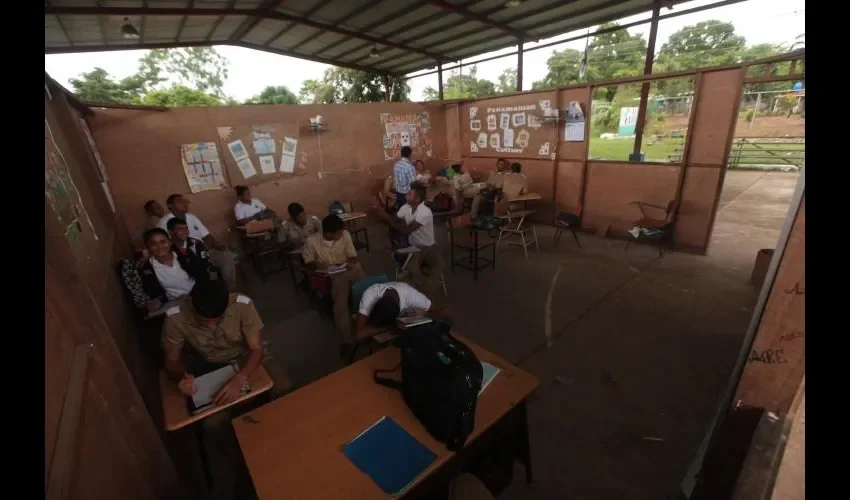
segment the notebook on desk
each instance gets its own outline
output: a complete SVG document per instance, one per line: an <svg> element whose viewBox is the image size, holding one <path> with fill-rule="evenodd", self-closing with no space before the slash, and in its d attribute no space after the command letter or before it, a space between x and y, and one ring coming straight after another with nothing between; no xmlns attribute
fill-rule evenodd
<svg viewBox="0 0 850 500"><path fill-rule="evenodd" d="M405 329L426 324L430 323L434 320L426 316L408 316L406 317L400 317L397 319L399 327Z"/></svg>
<svg viewBox="0 0 850 500"><path fill-rule="evenodd" d="M235 362L222 367L195 378L195 383L196 391L191 397L187 397L187 405L192 414L197 414L207 409L212 406L216 393L238 373L239 369ZM247 385L242 389L241 396L250 391L250 387Z"/></svg>
<svg viewBox="0 0 850 500"><path fill-rule="evenodd" d="M347 458L362 472L369 476L386 494L395 496L402 492L436 459L436 455L419 442L391 418L384 416L343 447L343 451Z"/></svg>

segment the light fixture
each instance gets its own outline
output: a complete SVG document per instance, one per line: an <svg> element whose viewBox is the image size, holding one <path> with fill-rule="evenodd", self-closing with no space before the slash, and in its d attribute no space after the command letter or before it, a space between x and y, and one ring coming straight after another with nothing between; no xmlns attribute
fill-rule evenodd
<svg viewBox="0 0 850 500"><path fill-rule="evenodd" d="M512 8L520 6L522 4L522 0L509 0L505 2L504 6L507 8Z"/></svg>
<svg viewBox="0 0 850 500"><path fill-rule="evenodd" d="M140 39L140 34L136 28L130 23L127 17L124 18L124 23L121 28L121 31L123 38L130 39Z"/></svg>
<svg viewBox="0 0 850 500"><path fill-rule="evenodd" d="M369 53L369 57L372 58L376 58L380 57L380 53L379 52L376 43L372 48Z"/></svg>

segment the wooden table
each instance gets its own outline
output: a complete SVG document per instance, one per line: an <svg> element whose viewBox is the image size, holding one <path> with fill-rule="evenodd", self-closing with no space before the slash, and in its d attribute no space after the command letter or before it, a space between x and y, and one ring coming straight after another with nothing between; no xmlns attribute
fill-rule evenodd
<svg viewBox="0 0 850 500"><path fill-rule="evenodd" d="M348 230L352 233L354 246L358 249L365 248L369 253L370 249L367 228L365 227L361 227ZM368 214L361 212L351 212L340 214L339 217L347 227L352 222L365 219ZM361 241L359 236L361 232L364 236L364 241Z"/></svg>
<svg viewBox="0 0 850 500"><path fill-rule="evenodd" d="M450 452L430 435L407 407L399 392L376 384L373 380L373 369L391 369L399 363L400 356L398 348L389 347L233 421L234 428L260 500L283 499L378 499L387 497L369 477L358 470L342 452L342 447L383 416L389 416L437 455L437 459L406 491L404 498L418 498L445 485L463 470L469 461L487 451L490 443L515 438L518 457L525 464L527 481L531 480L530 458L525 401L540 383L536 378L467 340L461 338L481 359L496 366L502 370L481 395L477 406L474 431L461 452Z"/></svg>

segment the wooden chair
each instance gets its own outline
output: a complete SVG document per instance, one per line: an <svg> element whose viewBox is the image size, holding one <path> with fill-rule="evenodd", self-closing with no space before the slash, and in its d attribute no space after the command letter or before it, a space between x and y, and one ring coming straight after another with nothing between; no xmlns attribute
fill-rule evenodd
<svg viewBox="0 0 850 500"><path fill-rule="evenodd" d="M368 253L370 251L370 247L368 233L366 225L366 218L348 221L344 221L345 226L352 236L353 242L356 249L365 248ZM352 201L342 202L345 213L355 213L353 202ZM360 235L364 238L361 240Z"/></svg>
<svg viewBox="0 0 850 500"><path fill-rule="evenodd" d="M562 233L566 230L570 231L578 247L581 248L580 242L573 227L579 224L582 209L582 205L577 205L570 211L564 211L558 214L558 216L554 222L556 229L554 240L555 246L559 243Z"/></svg>
<svg viewBox="0 0 850 500"><path fill-rule="evenodd" d="M637 205L643 217L633 224L639 229L635 238L638 242L644 239L656 242L659 253L659 257L663 256L663 245L667 244L672 252L673 248L673 229L677 210L679 205L679 201L674 199L669 201L664 207L639 201L632 202L628 205ZM660 210L664 212L664 218L660 219L651 217L646 212L647 208L651 208L656 210ZM651 235L646 235L643 229L654 231ZM629 240L625 248L627 250L632 240Z"/></svg>
<svg viewBox="0 0 850 500"><path fill-rule="evenodd" d="M452 217L449 221L448 231L450 243L451 272L456 266L471 270L475 281L477 280L478 272L489 266L495 271L496 253L496 240L487 235L483 235L478 231L467 229L473 220L470 213ZM480 257L480 251L492 246L492 259ZM459 260L455 260L455 248L468 251L468 255ZM483 267L478 263L483 262Z"/></svg>
<svg viewBox="0 0 850 500"><path fill-rule="evenodd" d="M408 247L412 249L416 249L406 252L399 252L390 248L390 255L395 265L395 281L404 281L410 277L410 272L406 269L415 254L421 251L415 247ZM444 273L441 271L439 278L439 283L445 296L448 296L446 283Z"/></svg>

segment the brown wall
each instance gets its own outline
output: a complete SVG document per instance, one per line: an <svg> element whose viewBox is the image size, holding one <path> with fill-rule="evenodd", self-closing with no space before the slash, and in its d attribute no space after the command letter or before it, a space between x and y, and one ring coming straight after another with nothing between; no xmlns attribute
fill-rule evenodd
<svg viewBox="0 0 850 500"><path fill-rule="evenodd" d="M430 113L434 155L431 159L423 158L430 169L435 170L444 166L440 158L447 158L445 113L442 106L411 103L371 103L335 105L262 105L214 108L185 108L163 111L98 109L89 122L107 169L118 210L125 215L128 231L139 239L144 219L142 206L149 198L164 201L172 193L188 194L188 187L180 159L181 144L216 140L231 185L252 184L252 193L280 214L285 214L288 203L298 201L313 213L324 214L330 201L355 201L355 208L367 208L378 187L391 172L393 161L384 159L381 143L382 134L381 113L409 113L426 111ZM296 175L255 176L245 181L226 147L227 141L219 139L217 127L233 127L233 139L240 138L252 127L268 124L298 135L298 156L305 169L296 169ZM232 189L221 189L189 195L191 211L202 219L217 238L227 236L233 223L232 208L236 198ZM324 116L328 130L317 135L308 129L309 118L316 115Z"/></svg>

